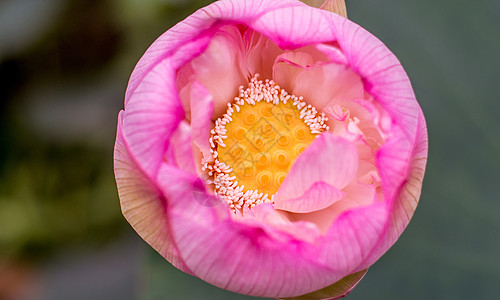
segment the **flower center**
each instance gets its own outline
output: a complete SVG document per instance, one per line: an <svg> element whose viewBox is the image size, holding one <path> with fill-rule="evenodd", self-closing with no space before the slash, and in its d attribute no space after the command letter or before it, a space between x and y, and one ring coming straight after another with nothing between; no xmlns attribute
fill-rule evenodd
<svg viewBox="0 0 500 300"><path fill-rule="evenodd" d="M326 116L317 112L315 108L305 103L302 98L289 94L271 80L260 81L257 73L251 80L247 89L240 88L239 96L235 98L233 103L229 103L227 112L215 122L215 127L211 132L210 143L214 160L212 164L205 162L204 167L213 178L212 182L215 186L215 192L224 197L232 209L240 209L244 206L252 207L263 202L272 202L272 197L277 191L289 170L293 162L304 149L314 140L315 136L328 129Z"/></svg>

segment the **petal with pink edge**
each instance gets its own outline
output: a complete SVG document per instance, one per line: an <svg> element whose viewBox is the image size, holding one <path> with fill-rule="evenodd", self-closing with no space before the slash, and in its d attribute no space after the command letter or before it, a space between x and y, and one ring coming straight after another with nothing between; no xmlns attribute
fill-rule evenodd
<svg viewBox="0 0 500 300"><path fill-rule="evenodd" d="M177 95L177 90L174 79L174 71L170 69L168 63L165 62L158 65L149 72L145 76L135 90L126 107L123 118L123 133L128 143L132 155L147 174L154 178L168 146L168 142L179 123L184 117L184 112L177 97L174 96L166 97L166 95Z"/></svg>
<svg viewBox="0 0 500 300"><path fill-rule="evenodd" d="M142 171L129 153L128 146L123 137L122 126L123 110L118 117L118 127L114 153L114 169L122 212L127 220L141 237L172 264L183 271L192 274L181 258L177 249L173 243L166 216L166 203L162 193Z"/></svg>

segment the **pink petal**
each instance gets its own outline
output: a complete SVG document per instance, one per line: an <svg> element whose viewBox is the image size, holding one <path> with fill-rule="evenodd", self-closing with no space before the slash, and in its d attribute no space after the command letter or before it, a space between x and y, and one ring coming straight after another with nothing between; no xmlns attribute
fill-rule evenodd
<svg viewBox="0 0 500 300"><path fill-rule="evenodd" d="M330 205L340 197L338 191L345 187L355 176L357 169L358 156L356 147L349 142L341 138L333 136L329 133L325 133L320 136L310 145L306 149L297 159L293 164L290 171L274 197L276 207L287 207L286 201L292 199L296 199L298 195L304 195L316 182L323 182L335 188L335 195L318 199L307 204L307 211L316 210L321 209ZM310 190L311 195L319 195L325 191L333 191L333 189L325 189L325 185L321 185L321 192ZM288 204L292 207L295 205Z"/></svg>
<svg viewBox="0 0 500 300"><path fill-rule="evenodd" d="M425 122L421 114L418 126L419 130L416 136L414 143L407 143L403 129L393 128L394 136L380 149L377 159L377 164L380 165L380 176L382 179L382 187L384 194L384 198L388 200L391 218L387 222L386 229L379 242L374 248L370 257L368 257L361 267L369 265L374 262L393 245L408 224L416 208L420 195L427 157L428 142Z"/></svg>
<svg viewBox="0 0 500 300"><path fill-rule="evenodd" d="M314 183L301 197L293 198L279 201L275 201L275 208L297 213L307 213L323 209L342 199L346 194L333 186L322 181Z"/></svg>
<svg viewBox="0 0 500 300"><path fill-rule="evenodd" d="M184 118L184 114L177 97L167 97L164 95L176 95L177 91L174 80L174 71L169 68L168 64L159 64L147 73L136 89L126 107L123 118L123 133L130 147L131 153L148 175L154 177L158 169L168 145L168 141L180 121Z"/></svg>
<svg viewBox="0 0 500 300"><path fill-rule="evenodd" d="M312 9L308 6L298 1L278 1L283 6L279 9L270 9L261 15L250 25L256 30L268 37L278 45L281 49L293 49L317 43L326 42L334 40L333 30L330 18L331 14L317 9Z"/></svg>
<svg viewBox="0 0 500 300"><path fill-rule="evenodd" d="M414 138L417 132L417 126L419 115L419 108L409 80L399 61L387 47L375 37L365 30L357 25L347 20L334 17L335 23L335 35L337 36L338 42L353 70L362 76L365 89L368 92L387 110L395 121L403 130L410 140Z"/></svg>
<svg viewBox="0 0 500 300"><path fill-rule="evenodd" d="M317 261L314 249L309 244L295 238L291 235L264 224L252 225L241 223L232 219L225 204L213 205L204 205L198 199L211 196L194 196L196 191L201 194L206 193L203 183L194 177L164 164L160 171L158 180L169 200L168 217L175 243L183 259L194 275L216 286L232 291L249 295L267 297L288 297L302 295L319 289L341 279L344 275Z"/></svg>
<svg viewBox="0 0 500 300"><path fill-rule="evenodd" d="M335 221L329 228L323 243L318 246L321 252L320 257L330 266L336 270L341 270L347 274L366 269L365 262L373 257L374 249L378 247L381 235L386 231L389 214L389 208L386 202L376 202L370 205L359 207L346 211L337 217Z"/></svg>
<svg viewBox="0 0 500 300"><path fill-rule="evenodd" d="M150 178L141 170L137 163L130 154L128 146L123 136L122 127L123 115L123 111L119 114L118 122L117 137L115 145L114 156L114 169L122 211L124 216L141 237L172 264L187 273L192 273L184 263L177 249L173 243L168 224L166 221L166 204L162 193L152 182Z"/></svg>

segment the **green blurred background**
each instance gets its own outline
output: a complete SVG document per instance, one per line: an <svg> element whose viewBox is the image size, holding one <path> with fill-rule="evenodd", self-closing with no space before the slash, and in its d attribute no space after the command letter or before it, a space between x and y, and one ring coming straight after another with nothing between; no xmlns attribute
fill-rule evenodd
<svg viewBox="0 0 500 300"><path fill-rule="evenodd" d="M254 299L220 290L175 269L139 239L121 215L112 170L112 157L117 113L121 109L128 78L136 62L154 39L171 26L210 1L154 0L2 0L0 7L0 299ZM396 245L370 269L365 278L347 299L495 299L500 281L500 74L500 2L496 0L445 0L441 1L421 0L347 0L348 16L383 40L400 59L409 75L427 120L430 142L429 162L420 204L411 223Z"/></svg>

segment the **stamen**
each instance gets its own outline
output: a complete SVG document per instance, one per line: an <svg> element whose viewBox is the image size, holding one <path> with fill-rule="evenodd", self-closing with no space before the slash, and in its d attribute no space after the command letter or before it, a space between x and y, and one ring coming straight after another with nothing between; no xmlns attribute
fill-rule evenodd
<svg viewBox="0 0 500 300"><path fill-rule="evenodd" d="M210 143L213 160L205 159L202 163L202 170L207 171L210 178L206 182L213 184L216 193L226 200L229 207L234 211L247 207L251 208L261 203L272 202L273 196L281 185L292 163L298 156L317 135L329 130L326 115L317 111L312 105L305 103L303 97L292 95L282 89L272 80L259 81L259 74L255 74L246 88L239 86L239 94L232 103L228 103L226 113L215 121L215 127L211 130Z"/></svg>

